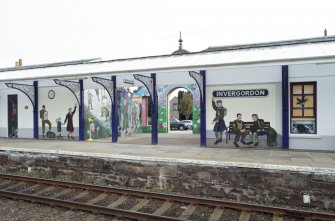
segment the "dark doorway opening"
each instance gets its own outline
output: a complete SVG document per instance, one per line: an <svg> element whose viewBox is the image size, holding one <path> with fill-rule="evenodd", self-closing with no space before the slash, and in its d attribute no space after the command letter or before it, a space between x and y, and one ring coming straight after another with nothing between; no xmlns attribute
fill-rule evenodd
<svg viewBox="0 0 335 221"><path fill-rule="evenodd" d="M16 138L18 137L17 133L18 127L18 113L17 109L18 105L18 99L17 95L8 95L8 137L11 138Z"/></svg>

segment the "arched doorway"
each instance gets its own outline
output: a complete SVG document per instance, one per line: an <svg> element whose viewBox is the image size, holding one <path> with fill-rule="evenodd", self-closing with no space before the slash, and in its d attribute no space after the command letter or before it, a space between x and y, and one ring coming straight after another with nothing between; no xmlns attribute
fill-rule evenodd
<svg viewBox="0 0 335 221"><path fill-rule="evenodd" d="M176 87L171 90L167 95L167 128L169 133L173 132L179 134L192 134L193 130L193 96L191 92L184 87Z"/></svg>

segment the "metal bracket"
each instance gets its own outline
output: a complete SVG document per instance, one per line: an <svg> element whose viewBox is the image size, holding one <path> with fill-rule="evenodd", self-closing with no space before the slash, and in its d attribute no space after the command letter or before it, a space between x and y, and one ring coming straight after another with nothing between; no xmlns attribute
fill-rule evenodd
<svg viewBox="0 0 335 221"><path fill-rule="evenodd" d="M135 74L133 75L135 79L143 83L146 88L147 88L153 103L155 103L154 94L154 90L153 79L154 78L143 75L137 74Z"/></svg>
<svg viewBox="0 0 335 221"><path fill-rule="evenodd" d="M97 77L91 77L93 82L100 84L108 93L110 97L112 103L112 105L114 101L113 90L113 81L108 79Z"/></svg>
<svg viewBox="0 0 335 221"><path fill-rule="evenodd" d="M55 83L59 85L63 86L69 89L75 96L79 105L80 105L80 83L78 82L62 80L54 79Z"/></svg>
<svg viewBox="0 0 335 221"><path fill-rule="evenodd" d="M13 83L5 83L7 87L11 88L16 89L24 93L30 100L34 108L35 106L35 98L34 85L21 84Z"/></svg>

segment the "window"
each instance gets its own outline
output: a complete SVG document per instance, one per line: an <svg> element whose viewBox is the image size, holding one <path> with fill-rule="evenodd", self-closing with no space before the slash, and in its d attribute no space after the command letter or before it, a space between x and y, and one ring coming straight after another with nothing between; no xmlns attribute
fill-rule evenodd
<svg viewBox="0 0 335 221"><path fill-rule="evenodd" d="M178 105L179 104L175 103L173 105L173 111L178 111Z"/></svg>
<svg viewBox="0 0 335 221"><path fill-rule="evenodd" d="M316 82L299 82L295 83L291 83L290 88L290 96L291 104L290 108L291 126L291 134L316 134L316 125L317 117L316 113L317 109L316 94Z"/></svg>

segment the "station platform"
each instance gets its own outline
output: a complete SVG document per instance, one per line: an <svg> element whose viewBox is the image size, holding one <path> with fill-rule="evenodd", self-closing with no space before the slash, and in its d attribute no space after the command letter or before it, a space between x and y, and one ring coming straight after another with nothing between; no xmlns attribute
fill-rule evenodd
<svg viewBox="0 0 335 221"><path fill-rule="evenodd" d="M275 170L285 170L301 172L312 172L330 174L335 175L335 152L325 151L284 150L280 149L254 148L222 148L203 147L188 145L165 145L161 144L157 145L110 143L102 142L92 142L70 141L21 139L14 139L0 138L0 151L15 151L56 154L99 157L117 159L143 161L171 163L191 164L230 167L238 167L253 168Z"/></svg>

